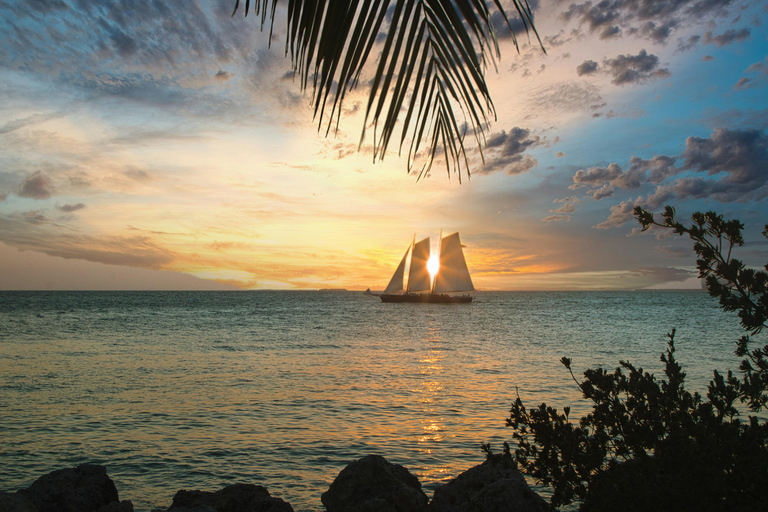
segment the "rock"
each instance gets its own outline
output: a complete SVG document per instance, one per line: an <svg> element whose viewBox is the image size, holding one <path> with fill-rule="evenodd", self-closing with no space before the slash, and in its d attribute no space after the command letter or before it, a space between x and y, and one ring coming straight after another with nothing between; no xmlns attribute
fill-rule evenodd
<svg viewBox="0 0 768 512"><path fill-rule="evenodd" d="M95 512L113 502L119 502L118 492L113 482L107 475L106 467L98 465L84 464L77 467L57 470L39 478L28 488L17 492L29 500L38 512Z"/></svg>
<svg viewBox="0 0 768 512"><path fill-rule="evenodd" d="M20 494L0 491L0 512L38 512L35 507L27 498Z"/></svg>
<svg viewBox="0 0 768 512"><path fill-rule="evenodd" d="M129 500L124 500L120 502L112 502L98 509L96 512L134 512L133 503Z"/></svg>
<svg viewBox="0 0 768 512"><path fill-rule="evenodd" d="M466 471L454 479L436 489L429 507L429 512L543 512L549 510L548 502L532 491L510 457L502 455L493 455L484 462Z"/></svg>
<svg viewBox="0 0 768 512"><path fill-rule="evenodd" d="M369 455L348 465L337 477L326 492L322 494L321 500L328 512L426 512L428 500L417 478L402 466L391 463L381 456Z"/></svg>
<svg viewBox="0 0 768 512"><path fill-rule="evenodd" d="M279 498L271 497L267 489L261 486L250 484L234 484L215 492L192 490L179 490L173 498L173 503L167 511L184 512L293 512L292 505Z"/></svg>

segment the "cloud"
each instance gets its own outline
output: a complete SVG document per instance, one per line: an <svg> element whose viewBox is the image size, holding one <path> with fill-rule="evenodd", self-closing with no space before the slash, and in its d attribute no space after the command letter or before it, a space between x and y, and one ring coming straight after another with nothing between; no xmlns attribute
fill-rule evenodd
<svg viewBox="0 0 768 512"><path fill-rule="evenodd" d="M502 15L498 10L494 10L491 20L495 31L499 40L511 39L512 35L506 21ZM530 28L525 25L520 17L514 15L508 9L507 13L509 22L515 37L519 39L521 35L525 35ZM540 7L540 0L530 0L528 4L535 18L535 16Z"/></svg>
<svg viewBox="0 0 768 512"><path fill-rule="evenodd" d="M574 110L593 111L606 105L597 87L586 82L566 81L542 87L533 91L531 99L531 110L574 111Z"/></svg>
<svg viewBox="0 0 768 512"><path fill-rule="evenodd" d="M731 0L607 0L598 2L588 1L581 3L572 3L560 16L565 21L576 21L579 25L579 31L583 26L588 32L598 34L601 39L616 37L625 31L631 35L647 39L663 45L676 29L687 24L692 18L699 18L724 11Z"/></svg>
<svg viewBox="0 0 768 512"><path fill-rule="evenodd" d="M94 262L152 269L159 269L165 267L176 259L176 255L167 249L159 245L147 235L122 236L118 235L105 236L85 235L64 230L39 212L31 211L7 216L0 215L0 238L6 244L22 250L31 250L41 252L48 255L70 259L80 259Z"/></svg>
<svg viewBox="0 0 768 512"><path fill-rule="evenodd" d="M21 197L36 199L45 199L50 198L53 194L54 190L51 178L42 172L38 170L24 180L20 187L18 195Z"/></svg>
<svg viewBox="0 0 768 512"><path fill-rule="evenodd" d="M620 55L613 59L608 59L604 60L603 65L608 68L608 72L614 77L612 81L615 85L622 85L632 83L641 83L650 79L665 78L672 74L667 68L659 68L659 60L656 55L648 54L644 48L636 55Z"/></svg>
<svg viewBox="0 0 768 512"><path fill-rule="evenodd" d="M542 221L547 223L554 222L558 222L563 221L568 222L572 219L570 215L563 215L557 214L559 215L552 215L542 218Z"/></svg>
<svg viewBox="0 0 768 512"><path fill-rule="evenodd" d="M593 227L597 229L608 229L614 227L620 227L628 221L633 219L634 208L638 201L627 200L629 201L622 201L620 204L611 206L609 218Z"/></svg>
<svg viewBox="0 0 768 512"><path fill-rule="evenodd" d="M632 272L641 277L650 277L656 280L664 282L681 282L698 275L695 271L673 267L640 267L633 270Z"/></svg>
<svg viewBox="0 0 768 512"><path fill-rule="evenodd" d="M744 28L737 31L732 29L728 29L722 34L716 36L711 33L713 32L707 31L704 35L703 42L706 44L713 44L719 47L725 46L735 42L742 42L750 37L750 28Z"/></svg>
<svg viewBox="0 0 768 512"><path fill-rule="evenodd" d="M595 201L605 198L610 197L614 195L614 187L609 184L604 184L601 188L592 190L587 192L587 194L591 195Z"/></svg>
<svg viewBox="0 0 768 512"><path fill-rule="evenodd" d="M488 174L503 170L506 174L513 175L524 173L538 165L538 161L530 155L525 154L526 150L542 144L539 136L532 136L529 130L517 127L513 127L509 132L503 130L499 133L492 134L488 139L485 150L486 158L486 165L475 172L477 174Z"/></svg>
<svg viewBox="0 0 768 512"><path fill-rule="evenodd" d="M768 56L763 61L759 61L749 66L745 71L745 73L754 75L751 79L745 76L741 77L738 82L733 87L738 90L765 86L766 82L768 82Z"/></svg>
<svg viewBox="0 0 768 512"><path fill-rule="evenodd" d="M62 206L57 205L56 208L63 212L70 213L84 208L87 206L83 203L78 203L76 204L70 204L60 205Z"/></svg>
<svg viewBox="0 0 768 512"><path fill-rule="evenodd" d="M751 87L752 86L752 82L749 78L745 77L741 77L738 82L734 85L734 89L747 89Z"/></svg>
<svg viewBox="0 0 768 512"><path fill-rule="evenodd" d="M219 70L214 76L215 79L222 82L227 81L235 75L233 74L223 70Z"/></svg>
<svg viewBox="0 0 768 512"><path fill-rule="evenodd" d="M7 122L0 126L0 134L6 134L23 128L27 126L38 124L49 120L62 117L65 114L57 113L52 113L50 114L35 114L19 119L15 119Z"/></svg>
<svg viewBox="0 0 768 512"><path fill-rule="evenodd" d="M679 24L673 20L672 21L658 25L652 21L647 21L638 28L630 31L631 34L639 35L658 44L664 44L670 36L673 30Z"/></svg>
<svg viewBox="0 0 768 512"><path fill-rule="evenodd" d="M691 35L686 40L680 39L678 41L678 45L677 52L682 53L690 50L696 46L701 39L701 36L697 35Z"/></svg>
<svg viewBox="0 0 768 512"><path fill-rule="evenodd" d="M152 181L153 178L145 171L141 169L133 168L129 168L123 172L124 175L132 180L140 182L147 182Z"/></svg>
<svg viewBox="0 0 768 512"><path fill-rule="evenodd" d="M586 74L591 74L597 71L598 66L597 62L590 60L585 60L583 63L577 66L577 73L579 77Z"/></svg>
<svg viewBox="0 0 768 512"><path fill-rule="evenodd" d="M559 199L555 199L552 203L562 203L562 206L558 207L559 208L549 210L549 213L562 214L569 214L575 212L577 204L581 204L583 201L574 195L565 198Z"/></svg>
<svg viewBox="0 0 768 512"><path fill-rule="evenodd" d="M605 166L598 166L576 172L570 188L574 190L585 187L592 187L587 193L597 199L610 196L614 188L627 189L637 189L649 184L655 186L650 193L611 207L609 218L595 226L600 229L620 226L632 218L632 210L636 204L653 211L670 202L688 199L709 199L724 203L764 200L768 198L768 136L761 130L730 130L717 127L709 138L687 137L684 151L678 156L657 155L648 160L633 156L626 170L615 163ZM683 177L675 178L682 173Z"/></svg>

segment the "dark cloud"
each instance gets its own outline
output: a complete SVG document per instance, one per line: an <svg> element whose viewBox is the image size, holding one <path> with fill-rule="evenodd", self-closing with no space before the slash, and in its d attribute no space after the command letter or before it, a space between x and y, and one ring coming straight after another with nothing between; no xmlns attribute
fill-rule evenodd
<svg viewBox="0 0 768 512"><path fill-rule="evenodd" d="M594 226L597 229L608 229L614 227L619 227L633 219L634 206L639 203L639 200L635 201L629 200L627 201L622 201L620 204L611 206L609 217L604 221Z"/></svg>
<svg viewBox="0 0 768 512"><path fill-rule="evenodd" d="M479 174L487 174L499 171L512 175L524 173L538 165L538 161L524 152L541 144L540 137L531 135L529 130L515 127L508 132L504 131L493 134L488 138L485 150L486 165L475 172Z"/></svg>
<svg viewBox="0 0 768 512"><path fill-rule="evenodd" d="M702 57L702 61L707 62L716 60L714 59L716 58L710 55L705 55Z"/></svg>
<svg viewBox="0 0 768 512"><path fill-rule="evenodd" d="M659 68L659 60L656 55L648 54L644 48L636 55L620 55L613 59L607 59L602 63L613 77L612 83L618 85L622 85L630 83L640 83L651 79L668 77L671 73L667 68Z"/></svg>
<svg viewBox="0 0 768 512"><path fill-rule="evenodd" d="M499 40L508 39L512 39L512 34L503 15L498 10L494 10L491 20L495 32ZM526 27L520 17L514 9L507 11L509 25L514 33L515 38L519 41L523 38L529 37L526 34L527 29L530 30L530 26ZM530 0L528 4L533 15L534 21L540 5L540 0Z"/></svg>
<svg viewBox="0 0 768 512"><path fill-rule="evenodd" d="M4 243L22 250L34 250L48 255L70 259L79 259L100 263L155 269L164 267L175 259L175 254L161 246L150 237L145 235L97 237L73 233L64 229L37 211L32 211L6 216L0 214L0 238Z"/></svg>
<svg viewBox="0 0 768 512"><path fill-rule="evenodd" d="M681 282L698 275L699 274L695 271L673 267L640 267L633 270L633 273L643 277L649 277L662 282Z"/></svg>
<svg viewBox="0 0 768 512"><path fill-rule="evenodd" d="M594 189L586 193L592 196L593 200L597 201L604 198L610 197L614 195L614 188L611 184L606 184L598 189Z"/></svg>
<svg viewBox="0 0 768 512"><path fill-rule="evenodd" d="M54 190L51 178L42 172L38 170L24 180L20 187L18 195L22 197L37 199L46 199L51 197L54 191Z"/></svg>
<svg viewBox="0 0 768 512"><path fill-rule="evenodd" d="M686 147L681 156L684 160L683 169L703 173L710 176L721 175L720 181L726 185L743 186L743 191L763 187L768 181L768 139L763 132L755 130L742 131L737 129L733 131L721 128L715 130L710 138L689 137L686 141Z"/></svg>
<svg viewBox="0 0 768 512"><path fill-rule="evenodd" d="M602 31L599 38L604 40L613 38L617 37L621 35L621 29L617 26L613 25L607 27Z"/></svg>
<svg viewBox="0 0 768 512"><path fill-rule="evenodd" d="M710 31L705 33L703 40L705 44L713 44L721 47L736 42L741 42L749 38L750 34L750 28L744 28L738 31L731 29L727 30L722 34L714 36Z"/></svg>
<svg viewBox="0 0 768 512"><path fill-rule="evenodd" d="M647 184L656 185L650 194L612 206L609 218L595 227L600 229L619 226L631 219L634 206L639 205L655 211L671 201L679 201L687 199L709 199L724 203L751 201L762 201L768 198L768 137L762 130L730 130L718 127L709 138L687 137L685 150L677 157L658 155L648 160L633 156L626 171L617 164L613 163L606 167L594 167L586 171L580 170L574 175L572 189L592 187L587 193L597 199L610 196L609 192L614 188L637 189Z"/></svg>
<svg viewBox="0 0 768 512"><path fill-rule="evenodd" d="M692 19L696 19L727 11L723 8L729 5L733 0L603 0L599 2L588 1L580 3L571 3L561 16L564 21L574 21L591 33L599 34L600 39L616 37L624 32L662 44L667 41L675 29L686 24Z"/></svg>
<svg viewBox="0 0 768 512"><path fill-rule="evenodd" d="M71 204L57 205L57 209L64 212L69 213L85 208L87 206L83 203L78 203L76 204Z"/></svg>
<svg viewBox="0 0 768 512"><path fill-rule="evenodd" d="M118 55L122 58L129 58L134 56L138 52L138 47L135 39L129 36L121 30L117 29L113 29L110 35L110 40Z"/></svg>
<svg viewBox="0 0 768 512"><path fill-rule="evenodd" d="M577 73L579 77L586 74L591 74L597 71L598 63L594 61L590 60L586 60L581 64L577 66Z"/></svg>
<svg viewBox="0 0 768 512"><path fill-rule="evenodd" d="M652 21L648 21L642 24L638 29L630 31L632 34L637 35L650 40L658 44L664 44L670 36L673 30L678 24L675 20L665 23L657 24Z"/></svg>
<svg viewBox="0 0 768 512"><path fill-rule="evenodd" d="M682 39L678 39L678 45L677 52L682 53L690 50L696 46L701 39L701 36L697 35L693 35L688 38L684 40Z"/></svg>
<svg viewBox="0 0 768 512"><path fill-rule="evenodd" d="M219 81L226 81L233 77L234 75L228 72L223 70L219 70L214 76L215 79Z"/></svg>
<svg viewBox="0 0 768 512"><path fill-rule="evenodd" d="M147 182L152 180L152 178L146 171L139 169L131 168L124 171L124 175L129 178L136 181L143 182Z"/></svg>
<svg viewBox="0 0 768 512"><path fill-rule="evenodd" d="M741 77L738 82L734 86L735 89L746 89L751 88L764 87L768 81L768 57L766 57L764 61L760 61L749 66L745 71L745 73L753 75L753 78L745 77Z"/></svg>
<svg viewBox="0 0 768 512"><path fill-rule="evenodd" d="M751 81L749 78L745 77L741 77L737 83L734 86L735 89L746 89L751 87Z"/></svg>
<svg viewBox="0 0 768 512"><path fill-rule="evenodd" d="M11 214L9 218L19 221L26 224L36 225L41 225L50 224L50 220L43 214L38 211L29 211L25 212L16 212Z"/></svg>

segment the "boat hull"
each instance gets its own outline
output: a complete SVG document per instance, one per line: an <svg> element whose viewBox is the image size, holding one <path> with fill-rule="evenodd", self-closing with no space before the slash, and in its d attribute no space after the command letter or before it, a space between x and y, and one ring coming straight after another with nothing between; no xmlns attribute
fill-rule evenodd
<svg viewBox="0 0 768 512"><path fill-rule="evenodd" d="M379 296L382 302L393 303L437 303L441 304L464 303L472 302L474 296L470 295L458 295L436 294L383 294Z"/></svg>

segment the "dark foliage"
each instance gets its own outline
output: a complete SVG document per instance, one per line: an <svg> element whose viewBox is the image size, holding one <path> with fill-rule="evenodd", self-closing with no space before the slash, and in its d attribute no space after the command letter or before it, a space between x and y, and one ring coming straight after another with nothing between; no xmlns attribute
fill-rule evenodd
<svg viewBox="0 0 768 512"><path fill-rule="evenodd" d="M593 402L592 412L575 423L570 420L568 406L561 412L544 404L529 411L518 395L506 424L513 427L518 447L514 454L520 469L553 489L552 505L559 506L579 501L583 511L634 510L768 510L768 423L751 416L745 421L739 419L738 404L745 403L754 413L766 406L768 383L768 346L750 351L748 335L737 342L736 354L742 358L740 380L730 371L724 375L715 371L705 397L684 389L685 374L674 356L674 328L661 361L664 365L664 377L658 381L655 376L623 360L612 373L602 368L586 370L582 383L574 377L570 358L561 359L585 397ZM653 215L638 208L635 213L645 230L653 226L674 229L676 233L689 235L699 256L698 267L711 295L718 298L725 311L737 311L745 329L756 335L764 326L768 313L768 274L750 269L730 256L732 248L743 244L741 222L724 220L713 212L693 214L694 224L688 229L674 220L674 210L668 206L661 222L656 222Z"/></svg>
<svg viewBox="0 0 768 512"><path fill-rule="evenodd" d="M661 216L662 222L656 221L653 215L639 207L635 207L635 215L645 231L653 226L672 229L681 236L688 235L694 242L694 249L698 257L699 277L704 278L710 295L718 299L724 311L736 311L743 327L753 335L758 334L766 324L768 317L768 273L746 267L743 262L730 256L734 246L742 246L744 242L742 234L743 224L737 220L724 221L723 216L711 211L704 213L697 212L692 215L693 224L688 228L676 221L674 208L667 206ZM768 405L768 345L754 349L750 349L750 337L744 334L737 343L736 355L743 358L739 368L742 374L742 380L737 379L730 371L724 380L737 391L741 400L748 403L750 410L758 412ZM762 233L768 239L768 223Z"/></svg>

